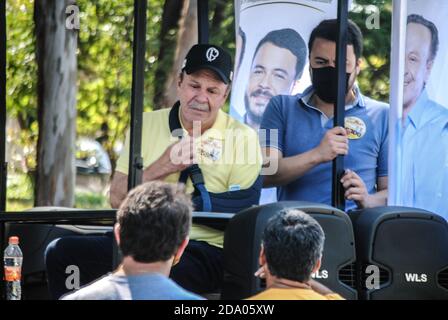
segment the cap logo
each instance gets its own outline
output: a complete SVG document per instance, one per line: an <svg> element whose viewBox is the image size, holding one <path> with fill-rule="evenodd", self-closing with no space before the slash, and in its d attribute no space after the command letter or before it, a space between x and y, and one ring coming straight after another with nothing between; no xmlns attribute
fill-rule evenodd
<svg viewBox="0 0 448 320"><path fill-rule="evenodd" d="M219 52L216 48L210 47L206 52L206 57L207 61L211 62L215 60L219 56Z"/></svg>

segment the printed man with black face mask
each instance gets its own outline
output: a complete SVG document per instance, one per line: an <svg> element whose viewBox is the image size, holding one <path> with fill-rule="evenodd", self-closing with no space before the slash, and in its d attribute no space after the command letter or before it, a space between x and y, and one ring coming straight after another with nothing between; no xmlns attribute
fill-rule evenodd
<svg viewBox="0 0 448 320"><path fill-rule="evenodd" d="M339 155L345 155L345 173L341 181L345 189L346 209L365 208L385 205L387 196L387 168L388 108L386 104L373 100L362 95L356 83L356 78L360 71L363 38L360 29L353 22L349 20L346 70L347 74L347 86L345 114L345 128L333 126L334 105L337 97L336 76L336 54L337 20L324 20L312 31L308 45L312 86L299 95L293 96L279 96L272 98L262 119L261 128L266 130L266 141L261 142L264 149L265 161L277 161L278 169L276 173L265 177L265 186L278 186L278 200L300 200L331 204L332 176L332 160ZM278 130L278 139L271 139L276 134L274 130Z"/></svg>

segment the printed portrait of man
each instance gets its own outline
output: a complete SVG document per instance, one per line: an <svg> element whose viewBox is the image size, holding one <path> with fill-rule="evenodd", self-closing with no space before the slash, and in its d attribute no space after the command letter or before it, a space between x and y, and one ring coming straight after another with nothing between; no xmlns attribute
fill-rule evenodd
<svg viewBox="0 0 448 320"><path fill-rule="evenodd" d="M251 66L250 73L245 92L244 99L245 109L244 122L256 130L259 128L263 114L271 98L274 96L282 94L291 94L297 80L301 78L307 57L307 50L305 42L298 32L292 29L287 28L272 31L260 40L255 50Z"/></svg>

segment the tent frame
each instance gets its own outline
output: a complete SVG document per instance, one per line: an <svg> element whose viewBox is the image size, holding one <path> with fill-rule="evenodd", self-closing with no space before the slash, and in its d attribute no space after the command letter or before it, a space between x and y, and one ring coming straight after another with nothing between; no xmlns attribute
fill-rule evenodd
<svg viewBox="0 0 448 320"><path fill-rule="evenodd" d="M57 212L52 211L9 213L5 211L6 207L7 177L6 146L6 53L7 45L6 14L6 1L0 1L0 261L3 261L3 251L5 247L5 223L45 224L114 225L116 210L94 210L64 211ZM142 128L144 93L144 74L146 46L147 0L134 0L134 29L132 78L130 138L130 156L128 180L128 190L140 184L142 180L143 161L141 155ZM344 126L345 96L345 72L348 6L348 0L338 0L338 32L337 55L338 85L338 97L335 109L334 126ZM342 210L344 205L343 196L343 189L339 181L343 171L343 157L339 156L333 163L333 205ZM209 38L208 0L198 0L198 43L207 43ZM211 221L215 223L221 223L233 216L232 214L200 213L196 212L193 216L194 221L200 223L207 223ZM4 299L4 282L0 280L0 299ZM0 267L0 279L3 279L4 270ZM117 258L117 249L113 256Z"/></svg>

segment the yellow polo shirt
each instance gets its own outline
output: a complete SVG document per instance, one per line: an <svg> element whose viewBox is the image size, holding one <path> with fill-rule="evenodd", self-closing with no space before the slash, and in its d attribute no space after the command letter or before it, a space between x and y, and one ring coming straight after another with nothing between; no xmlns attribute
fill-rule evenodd
<svg viewBox="0 0 448 320"><path fill-rule="evenodd" d="M261 152L257 133L252 129L236 120L220 110L214 125L195 140L196 155L198 164L202 171L206 187L209 192L218 193L248 188L253 185L260 173L262 162ZM156 161L170 145L178 141L178 138L171 136L168 120L170 109L164 109L156 111L143 113L142 140L142 153L144 169ZM190 239L207 242L218 247L223 247L223 232L204 226L193 224L190 234ZM128 175L129 153L129 131L126 136L125 146L117 162L116 170ZM165 182L177 183L180 176L180 171L166 177ZM186 184L187 192L191 193L195 190L189 177ZM186 130L183 135L187 135Z"/></svg>
<svg viewBox="0 0 448 320"><path fill-rule="evenodd" d="M310 289L294 288L272 288L261 292L258 294L247 299L248 300L346 300L338 294L335 293L326 295L322 295Z"/></svg>

